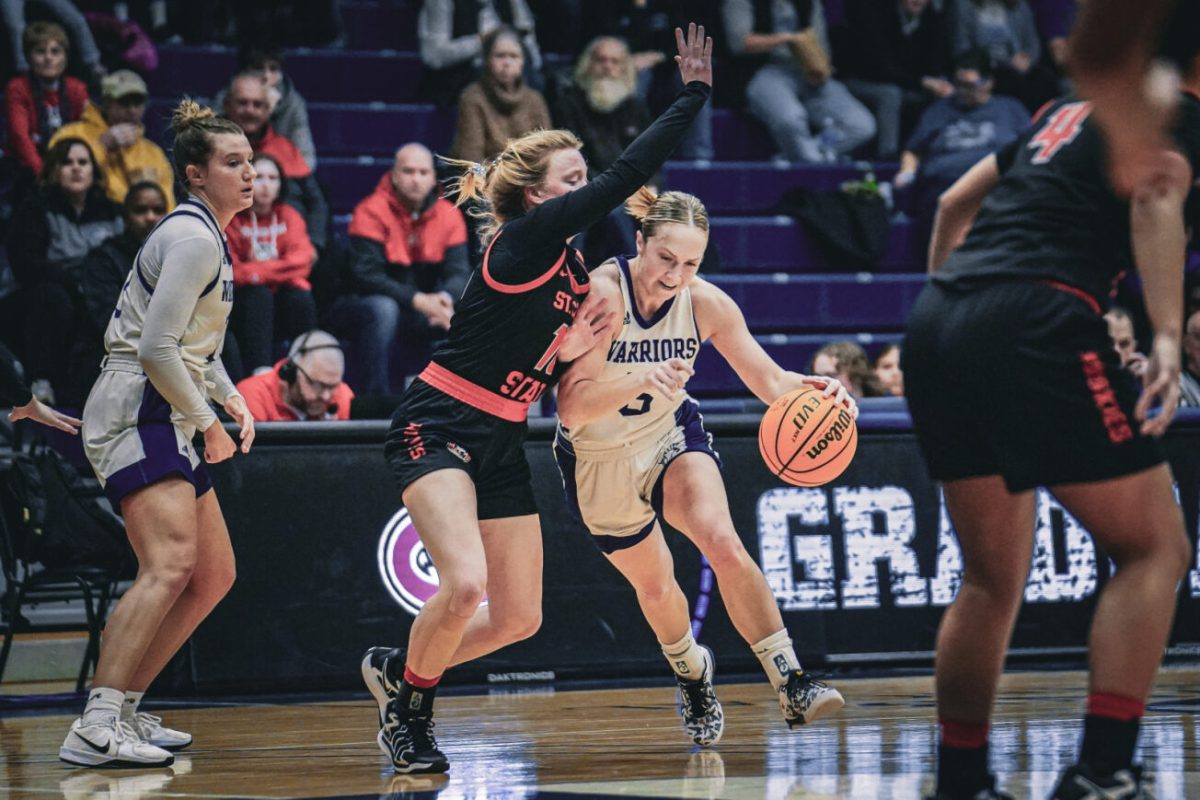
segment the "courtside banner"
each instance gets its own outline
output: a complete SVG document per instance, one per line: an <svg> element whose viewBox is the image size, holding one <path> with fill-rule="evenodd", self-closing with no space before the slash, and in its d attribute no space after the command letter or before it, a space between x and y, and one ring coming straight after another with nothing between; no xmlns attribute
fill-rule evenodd
<svg viewBox="0 0 1200 800"><path fill-rule="evenodd" d="M165 680L176 692L355 687L361 653L372 645L404 645L415 613L437 590L437 570L399 497L382 452L384 423L261 424L253 453L210 467L238 559L238 580ZM936 485L929 480L904 413L863 414L858 452L850 468L831 485L815 488L788 487L769 473L756 450L757 416L706 418L722 460L732 521L748 552L760 564L802 658L810 664L929 663L939 620L961 582L961 556ZM659 676L670 679L662 655L631 590L566 511L559 472L550 451L551 424L535 420L528 449L541 516L543 547L542 627L532 638L450 671L446 680L516 684L574 677ZM1081 660L1096 596L1112 571L1087 532L1048 493L1039 494L1033 561L1012 645L1015 657ZM758 664L728 618L714 572L680 533L665 532L699 640L714 648L723 674L757 672ZM1200 502L1200 415L1177 423L1165 440L1191 538L1196 540ZM1200 562L1195 557L1180 590L1172 647L1177 653L1200 654Z"/></svg>

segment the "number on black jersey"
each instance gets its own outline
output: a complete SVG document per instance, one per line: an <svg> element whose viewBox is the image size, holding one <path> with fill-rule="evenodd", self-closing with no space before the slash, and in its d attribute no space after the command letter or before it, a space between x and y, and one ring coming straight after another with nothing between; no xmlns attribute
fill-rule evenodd
<svg viewBox="0 0 1200 800"><path fill-rule="evenodd" d="M1063 106L1053 113L1039 132L1029 141L1028 148L1037 150L1031 160L1033 164L1046 164L1064 147L1074 141L1082 130L1083 124L1090 114L1091 107L1089 102L1073 102Z"/></svg>

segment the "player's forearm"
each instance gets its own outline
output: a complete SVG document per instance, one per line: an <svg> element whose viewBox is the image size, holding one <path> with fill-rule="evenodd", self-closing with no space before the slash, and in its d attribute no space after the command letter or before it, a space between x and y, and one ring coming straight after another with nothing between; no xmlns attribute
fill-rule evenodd
<svg viewBox="0 0 1200 800"><path fill-rule="evenodd" d="M1183 275L1187 239L1182 210L1183 194L1177 190L1153 196L1135 196L1131 202L1131 233L1135 260L1142 282L1147 311L1155 334L1169 336L1178 342L1181 336L1182 316Z"/></svg>

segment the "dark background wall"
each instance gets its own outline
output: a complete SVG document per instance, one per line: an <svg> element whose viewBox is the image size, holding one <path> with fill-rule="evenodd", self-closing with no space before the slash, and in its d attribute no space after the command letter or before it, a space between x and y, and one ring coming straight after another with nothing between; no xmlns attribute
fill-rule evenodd
<svg viewBox="0 0 1200 800"><path fill-rule="evenodd" d="M372 644L404 644L413 616L397 599L431 593L433 577L411 529L392 524L401 502L382 454L383 424L262 425L253 453L212 470L240 564L237 584L161 680L171 692L357 688L360 654ZM901 415L862 420L859 452L847 472L830 486L810 490L784 486L767 471L757 453L754 416L709 419L722 459L734 522L750 553L763 565L802 659L811 664L928 662L941 613L958 586L958 552L939 500ZM450 672L447 681L504 681L529 672L544 678L658 675L665 669L656 643L630 590L565 513L559 475L549 449L550 423L536 423L528 448L543 525L545 576L544 625L536 637ZM1016 657L1081 657L1097 590L1108 574L1108 563L1077 524L1046 494L1041 496L1034 562L1013 644ZM725 674L757 671L757 663L730 624L710 571L683 536L668 530L668 538L701 641L715 648ZM1193 540L1200 503L1200 424L1178 423L1166 440ZM1173 646L1183 650L1200 646L1200 570L1195 566L1181 589ZM382 563L402 578L388 581Z"/></svg>

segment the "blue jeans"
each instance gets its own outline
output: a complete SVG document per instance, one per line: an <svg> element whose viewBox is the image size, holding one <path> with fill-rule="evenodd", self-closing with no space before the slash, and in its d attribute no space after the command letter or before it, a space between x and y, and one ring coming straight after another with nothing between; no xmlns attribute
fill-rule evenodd
<svg viewBox="0 0 1200 800"><path fill-rule="evenodd" d="M844 84L831 78L819 87L811 86L798 66L770 63L759 69L749 81L746 91L749 112L767 127L783 155L789 160L821 163L830 161L833 154L846 154L874 137L877 128L875 119L862 103L853 97Z"/></svg>
<svg viewBox="0 0 1200 800"><path fill-rule="evenodd" d="M402 380L394 385L391 374L395 354L399 353L402 366L413 361L413 353L420 350L418 360L427 361L431 345L447 335L444 330L431 326L423 315L409 306L403 306L387 295L351 295L338 297L326 315L325 326L346 344L347 362L347 381L357 392L389 394L403 390Z"/></svg>

